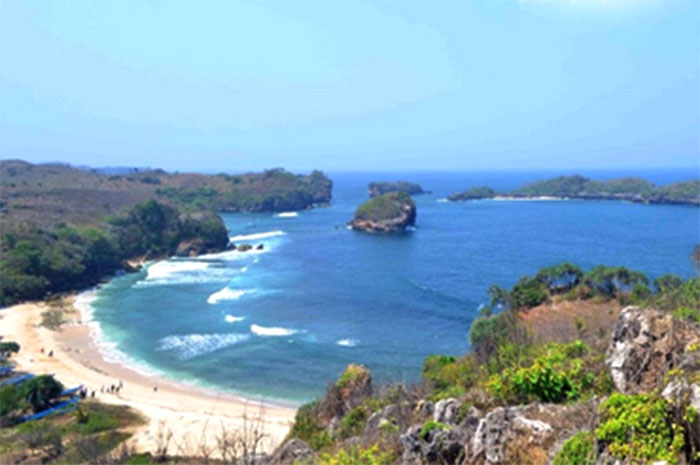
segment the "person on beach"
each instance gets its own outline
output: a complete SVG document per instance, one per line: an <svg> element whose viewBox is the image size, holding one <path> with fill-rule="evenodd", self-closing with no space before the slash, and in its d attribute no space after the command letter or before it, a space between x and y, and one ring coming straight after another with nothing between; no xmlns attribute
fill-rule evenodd
<svg viewBox="0 0 700 465"><path fill-rule="evenodd" d="M97 393L93 390L92 389L90 396L93 400L95 398L96 394Z"/></svg>
<svg viewBox="0 0 700 465"><path fill-rule="evenodd" d="M52 349L51 351L49 351L48 355L49 357L53 357L54 352L53 351Z"/></svg>
<svg viewBox="0 0 700 465"><path fill-rule="evenodd" d="M156 385L154 385L153 390L155 392L159 391L158 390L158 386Z"/></svg>

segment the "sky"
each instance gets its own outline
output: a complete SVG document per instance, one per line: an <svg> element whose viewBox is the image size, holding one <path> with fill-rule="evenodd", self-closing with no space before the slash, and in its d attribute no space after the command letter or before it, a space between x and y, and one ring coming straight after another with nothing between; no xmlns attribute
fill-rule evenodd
<svg viewBox="0 0 700 465"><path fill-rule="evenodd" d="M0 159L18 158L33 162L59 161L88 166L149 166L181 171L232 172L278 167L302 171L316 168L331 171L417 170L555 170L684 167L700 166L700 3L696 0L508 0L367 2L341 1L170 2L161 0L100 2L0 0Z"/></svg>

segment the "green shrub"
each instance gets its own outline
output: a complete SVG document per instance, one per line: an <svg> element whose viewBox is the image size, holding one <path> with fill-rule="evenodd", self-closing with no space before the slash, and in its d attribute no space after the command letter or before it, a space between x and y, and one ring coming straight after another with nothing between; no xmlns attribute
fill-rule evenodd
<svg viewBox="0 0 700 465"><path fill-rule="evenodd" d="M367 414L365 410L362 406L358 406L343 416L340 423L340 437L345 438L355 436L361 433L365 422L367 418Z"/></svg>
<svg viewBox="0 0 700 465"><path fill-rule="evenodd" d="M78 429L84 434L91 434L114 429L119 428L119 418L113 415L110 415L109 412L101 410L91 410L87 412L83 412L80 408L76 412L76 417L78 420Z"/></svg>
<svg viewBox="0 0 700 465"><path fill-rule="evenodd" d="M25 409L29 406L26 402L24 396L23 391L20 386L11 385L0 388L0 416L6 416L13 412L21 411Z"/></svg>
<svg viewBox="0 0 700 465"><path fill-rule="evenodd" d="M668 411L668 404L663 398L655 394L626 395L619 393L613 393L600 407L601 419L596 432L597 439L606 445L607 449L614 457L628 460L636 464L664 461L675 464L684 444L683 428L679 425L672 423Z"/></svg>
<svg viewBox="0 0 700 465"><path fill-rule="evenodd" d="M554 458L552 465L594 465L596 460L595 445L595 441L593 435L587 431L583 431L578 433L566 441L561 449Z"/></svg>
<svg viewBox="0 0 700 465"><path fill-rule="evenodd" d="M469 356L462 358L458 358L453 356L437 355L426 356L423 366L422 373L424 382L431 390L433 400L438 400L450 397L459 397L465 393L467 389L472 386L479 375L481 370L473 357Z"/></svg>
<svg viewBox="0 0 700 465"><path fill-rule="evenodd" d="M585 372L583 359L579 358L584 355L587 349L584 343L579 340L569 344L559 344L553 343L545 345L542 354L536 358L531 365L522 367L518 364L505 368L502 372L492 376L486 384L487 391L493 395L496 399L507 402L519 402L523 403L532 401L551 402L557 403L578 398L584 389L591 386L595 378L594 374Z"/></svg>
<svg viewBox="0 0 700 465"><path fill-rule="evenodd" d="M427 440L429 435L434 431L439 430L446 431L451 429L450 426L441 422L431 421L427 421L422 427L418 435L421 440Z"/></svg>
<svg viewBox="0 0 700 465"><path fill-rule="evenodd" d="M310 403L303 405L298 409L295 417L295 421L289 433L289 438L297 438L303 440L314 450L319 450L330 444L332 440L321 424L319 419L318 406L318 402L315 401Z"/></svg>
<svg viewBox="0 0 700 465"><path fill-rule="evenodd" d="M386 452L382 452L376 444L371 447L366 449L356 446L347 449L342 449L333 455L329 454L323 454L320 459L319 465L391 465L394 461L393 454Z"/></svg>

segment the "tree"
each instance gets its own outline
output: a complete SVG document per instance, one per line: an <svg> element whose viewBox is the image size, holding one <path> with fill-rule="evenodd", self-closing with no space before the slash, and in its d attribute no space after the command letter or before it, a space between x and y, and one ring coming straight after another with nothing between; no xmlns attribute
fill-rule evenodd
<svg viewBox="0 0 700 465"><path fill-rule="evenodd" d="M9 341L5 342L0 342L0 354L17 353L20 349L20 345L16 342L12 341Z"/></svg>
<svg viewBox="0 0 700 465"><path fill-rule="evenodd" d="M579 285L584 275L583 269L569 262L565 262L555 266L543 268L536 274L536 279L545 284L550 294L566 293L570 291L574 288Z"/></svg>
<svg viewBox="0 0 700 465"><path fill-rule="evenodd" d="M526 308L532 308L546 301L548 296L545 285L537 279L524 276L513 286L513 288L511 292L513 303L515 309Z"/></svg>
<svg viewBox="0 0 700 465"><path fill-rule="evenodd" d="M49 405L52 399L56 398L63 390L64 386L51 375L41 375L27 381L21 386L23 397L31 405L35 412L39 412L46 409Z"/></svg>
<svg viewBox="0 0 700 465"><path fill-rule="evenodd" d="M602 265L598 265L584 275L583 281L593 292L606 298L613 298L618 297L621 292L626 292L632 289L635 284L642 284L649 285L649 278L643 273L631 270L624 267L609 267Z"/></svg>
<svg viewBox="0 0 700 465"><path fill-rule="evenodd" d="M656 289L660 292L666 292L671 291L680 287L683 283L682 278L672 274L664 274L654 280L654 285Z"/></svg>

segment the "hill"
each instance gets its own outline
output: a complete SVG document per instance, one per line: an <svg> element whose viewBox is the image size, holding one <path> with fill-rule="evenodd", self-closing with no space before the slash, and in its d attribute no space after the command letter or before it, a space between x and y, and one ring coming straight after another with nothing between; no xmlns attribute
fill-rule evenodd
<svg viewBox="0 0 700 465"><path fill-rule="evenodd" d="M37 165L14 160L0 162L0 213L3 217L0 233L0 305L8 305L27 299L40 299L51 293L77 290L95 284L133 258L154 259L179 254L193 255L224 250L229 243L226 228L217 212L273 212L303 209L329 202L331 198L332 181L318 170L305 177L277 169L239 175L170 174L162 170L134 171L126 175L106 175L61 164Z"/></svg>
<svg viewBox="0 0 700 465"><path fill-rule="evenodd" d="M670 184L666 186L658 186L640 178L630 177L600 181L595 181L579 175L561 176L528 184L508 193L500 193L488 187L473 188L467 191L451 194L447 200L456 201L496 198L529 198L546 197L588 200L621 200L641 203L660 204L677 204L700 205L700 180L695 180Z"/></svg>

